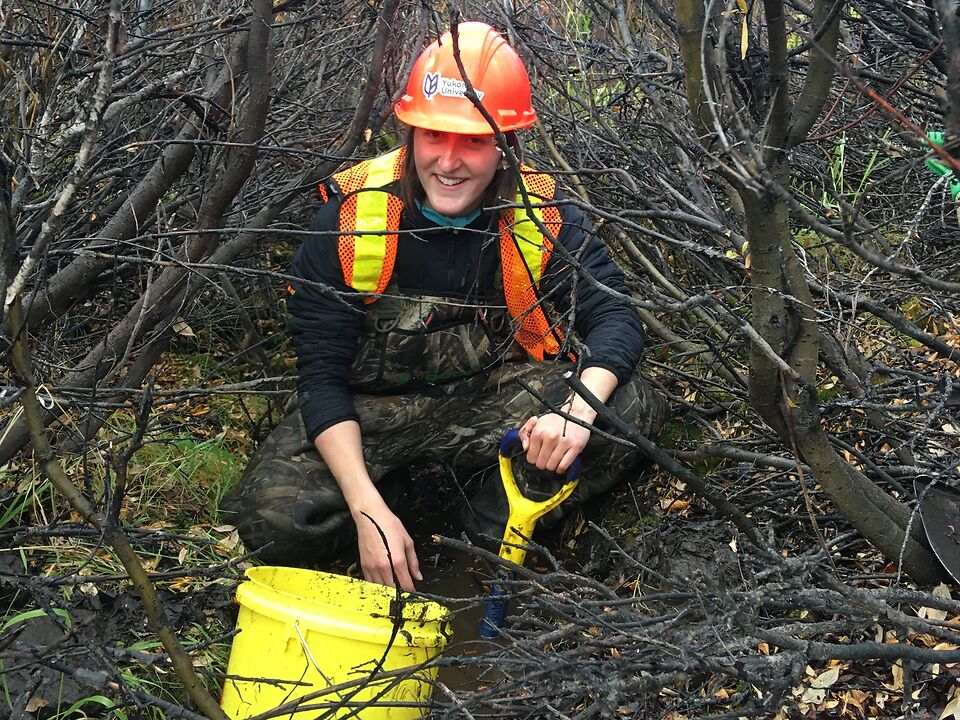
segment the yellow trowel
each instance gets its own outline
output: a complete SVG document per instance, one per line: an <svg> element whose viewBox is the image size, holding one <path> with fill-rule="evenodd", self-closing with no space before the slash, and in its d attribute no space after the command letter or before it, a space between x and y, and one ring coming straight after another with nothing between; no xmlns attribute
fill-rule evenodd
<svg viewBox="0 0 960 720"><path fill-rule="evenodd" d="M566 474L566 482L555 495L544 501L533 501L523 495L517 485L512 466L512 459L522 448L519 431L511 428L501 441L499 452L499 469L509 508L509 515L498 557L522 566L527 552L526 544L532 537L537 521L569 497L578 484L581 461L579 457L575 459ZM480 624L480 637L490 639L498 635L507 611L508 603L507 592L502 585L494 584L491 588L484 616ZM505 567L501 572L501 578L508 579L510 574Z"/></svg>

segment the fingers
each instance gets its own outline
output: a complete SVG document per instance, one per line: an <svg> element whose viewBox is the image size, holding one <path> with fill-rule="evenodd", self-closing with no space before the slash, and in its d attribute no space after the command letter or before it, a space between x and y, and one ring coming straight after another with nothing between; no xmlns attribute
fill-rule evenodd
<svg viewBox="0 0 960 720"><path fill-rule="evenodd" d="M396 582L402 590L411 591L415 589L413 580L410 574L405 553L401 552L398 557L394 555L392 570L388 562L385 576L380 581L382 585L395 586L394 575L396 578Z"/></svg>
<svg viewBox="0 0 960 720"><path fill-rule="evenodd" d="M398 518L391 513L381 513L377 518L367 517L365 523L358 523L358 542L361 566L365 580L389 586L397 585L404 590L415 590L414 581L423 580L413 541Z"/></svg>
<svg viewBox="0 0 960 720"><path fill-rule="evenodd" d="M366 564L362 564L365 580L392 587L398 584L401 589L411 591L415 589L414 577L418 580L422 579L411 541L409 548L404 547L392 548L388 556L385 548L381 546L375 557L370 559ZM411 573L410 559L412 555L415 571Z"/></svg>
<svg viewBox="0 0 960 720"><path fill-rule="evenodd" d="M554 422L552 416L544 416L535 426L530 435L526 456L527 462L541 470L555 471L560 461L568 448L564 432L563 424Z"/></svg>
<svg viewBox="0 0 960 720"><path fill-rule="evenodd" d="M565 474L579 455L579 451L575 451L571 447L565 454L557 466L556 471L561 474Z"/></svg>
<svg viewBox="0 0 960 720"><path fill-rule="evenodd" d="M562 439L551 447L550 443L546 442L541 446L536 465L541 470L545 470L551 472L561 472L560 467L560 463L569 451L566 443Z"/></svg>
<svg viewBox="0 0 960 720"><path fill-rule="evenodd" d="M397 585L404 590L411 591L415 589L414 582L409 563L409 555L413 554L415 559L412 540L407 547L392 548L388 556L385 549L381 548L381 556L376 565L374 582L393 587Z"/></svg>
<svg viewBox="0 0 960 720"><path fill-rule="evenodd" d="M539 416L530 417L519 430L519 434L522 448L525 452L528 450L531 435L534 430L539 419Z"/></svg>
<svg viewBox="0 0 960 720"><path fill-rule="evenodd" d="M531 427L525 448L527 462L541 470L561 473L565 473L586 445L591 431L554 414L549 414L536 419L528 420L523 428Z"/></svg>
<svg viewBox="0 0 960 720"><path fill-rule="evenodd" d="M390 554L385 563L385 576L380 583L394 587L395 578L402 590L415 591L414 580L423 580L419 570L419 565L412 539L404 531L400 548L391 546Z"/></svg>
<svg viewBox="0 0 960 720"><path fill-rule="evenodd" d="M418 581L422 581L423 577L419 567L419 563L414 544L411 540L406 548L406 561L412 578Z"/></svg>

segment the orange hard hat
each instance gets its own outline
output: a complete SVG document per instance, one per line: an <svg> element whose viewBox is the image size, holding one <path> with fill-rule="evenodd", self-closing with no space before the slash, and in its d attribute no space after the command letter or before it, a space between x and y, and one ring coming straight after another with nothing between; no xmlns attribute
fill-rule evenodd
<svg viewBox="0 0 960 720"><path fill-rule="evenodd" d="M405 94L394 107L397 118L407 125L431 130L478 135L493 135L494 130L466 95L466 88L454 57L451 33L447 32L420 55L412 69ZM522 61L501 35L489 25L479 22L466 22L458 25L458 45L465 72L484 107L503 132L529 127L536 121L536 114L532 106L529 78Z"/></svg>

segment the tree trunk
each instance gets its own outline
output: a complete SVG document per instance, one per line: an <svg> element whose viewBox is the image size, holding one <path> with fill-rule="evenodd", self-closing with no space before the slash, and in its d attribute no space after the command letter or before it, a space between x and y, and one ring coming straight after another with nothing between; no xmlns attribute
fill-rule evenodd
<svg viewBox="0 0 960 720"><path fill-rule="evenodd" d="M810 469L833 503L852 525L890 560L901 564L909 576L920 584L935 584L943 579L943 569L928 548L919 522L912 523L910 537L906 535L911 511L838 455L830 443L820 421L819 404L815 388L819 349L819 334L812 298L804 277L805 271L792 247L786 202L767 194L759 195L742 192L747 222L747 235L751 251L753 323L761 336L791 367L795 375L786 374L768 354L754 344L751 354L750 375L750 395L752 404L764 420Z"/></svg>
<svg viewBox="0 0 960 720"><path fill-rule="evenodd" d="M705 16L703 0L679 0L677 8L687 93L693 123L705 148L718 158L719 170L734 187L743 203L751 262L753 324L761 341L751 345L749 388L751 404L801 462L805 462L840 512L889 559L898 563L916 582L934 584L945 575L916 522L907 536L910 511L835 453L821 424L816 387L819 358L819 328L804 268L794 252L786 194L790 186L790 149L803 141L823 107L832 81L839 26L839 8L830 0L817 0L813 25L817 46L810 53L808 72L796 104L791 101L784 6L781 0L763 0L768 43L768 95L754 94L752 102L763 104L746 113L722 87L718 52L712 45L713 30ZM743 125L749 116L764 118L763 127ZM741 118L728 128L719 126L725 118Z"/></svg>

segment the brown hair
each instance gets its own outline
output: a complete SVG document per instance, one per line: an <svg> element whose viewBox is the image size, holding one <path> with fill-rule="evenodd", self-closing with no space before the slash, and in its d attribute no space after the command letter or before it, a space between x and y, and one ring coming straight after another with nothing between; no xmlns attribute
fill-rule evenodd
<svg viewBox="0 0 960 720"><path fill-rule="evenodd" d="M425 192L418 177L414 157L414 127L407 127L403 143L406 148L406 153L400 179L400 197L406 207L412 207L415 201L424 202ZM518 189L515 173L508 168L500 167L496 172L482 199L484 208L515 203ZM507 142L520 162L522 162L522 147L517 133L513 131L505 132Z"/></svg>

